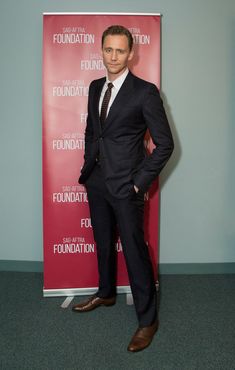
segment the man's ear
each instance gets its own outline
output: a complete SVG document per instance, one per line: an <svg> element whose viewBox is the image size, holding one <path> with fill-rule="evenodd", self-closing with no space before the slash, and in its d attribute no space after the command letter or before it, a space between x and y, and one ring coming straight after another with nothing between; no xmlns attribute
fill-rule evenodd
<svg viewBox="0 0 235 370"><path fill-rule="evenodd" d="M129 61L131 61L133 58L134 54L134 50L132 49L129 55L128 60Z"/></svg>

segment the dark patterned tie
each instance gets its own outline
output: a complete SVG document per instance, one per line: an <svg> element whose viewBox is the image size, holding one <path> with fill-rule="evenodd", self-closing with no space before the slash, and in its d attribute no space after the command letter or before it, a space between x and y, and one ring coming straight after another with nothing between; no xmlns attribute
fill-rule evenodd
<svg viewBox="0 0 235 370"><path fill-rule="evenodd" d="M113 85L110 81L110 83L108 83L108 87L105 93L102 103L100 117L101 125L103 126L104 123L107 115L107 111L109 102L111 97L111 91L113 87Z"/></svg>

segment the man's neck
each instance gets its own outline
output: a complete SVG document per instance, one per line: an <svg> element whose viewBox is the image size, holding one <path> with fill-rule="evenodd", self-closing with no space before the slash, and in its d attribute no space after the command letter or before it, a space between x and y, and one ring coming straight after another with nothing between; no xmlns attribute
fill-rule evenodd
<svg viewBox="0 0 235 370"><path fill-rule="evenodd" d="M124 74L126 74L127 75L129 71L128 67L126 67L122 72L122 73L117 74L119 75L111 74L107 73L107 77L108 81L113 82L117 79L119 78Z"/></svg>

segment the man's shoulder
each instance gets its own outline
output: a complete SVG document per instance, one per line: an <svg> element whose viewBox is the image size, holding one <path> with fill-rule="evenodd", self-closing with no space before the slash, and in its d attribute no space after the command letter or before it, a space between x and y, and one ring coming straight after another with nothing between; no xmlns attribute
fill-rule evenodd
<svg viewBox="0 0 235 370"><path fill-rule="evenodd" d="M136 88L140 87L140 88L144 89L142 88L151 89L157 89L156 85L153 83L149 81L143 79L135 75L131 72L130 71L129 75L135 85Z"/></svg>
<svg viewBox="0 0 235 370"><path fill-rule="evenodd" d="M106 79L106 77L101 77L103 78L96 79L92 81L91 80L90 87L95 86L103 85L105 83Z"/></svg>

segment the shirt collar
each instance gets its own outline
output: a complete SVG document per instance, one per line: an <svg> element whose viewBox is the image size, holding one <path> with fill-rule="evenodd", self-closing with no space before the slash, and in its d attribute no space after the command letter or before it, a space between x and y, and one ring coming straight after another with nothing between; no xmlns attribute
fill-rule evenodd
<svg viewBox="0 0 235 370"><path fill-rule="evenodd" d="M129 72L129 71L128 67L122 74L122 75L118 77L118 78L113 81L112 81L112 85L113 84L115 89L120 89L120 88L123 83ZM110 81L108 79L108 77L106 77L106 83L107 85Z"/></svg>

